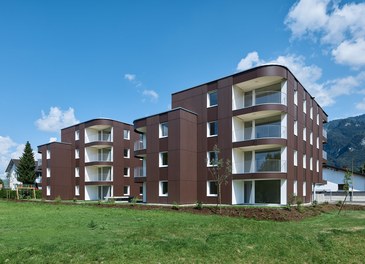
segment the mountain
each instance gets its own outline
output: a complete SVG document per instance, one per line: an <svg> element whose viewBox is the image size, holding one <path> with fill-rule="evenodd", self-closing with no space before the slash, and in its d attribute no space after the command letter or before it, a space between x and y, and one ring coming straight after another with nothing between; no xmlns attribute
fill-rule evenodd
<svg viewBox="0 0 365 264"><path fill-rule="evenodd" d="M324 149L328 155L328 159L327 164L342 168L345 167L351 169L353 164L354 171L358 171L359 167L363 166L365 162L365 114L358 116L335 120L329 122L324 126L327 131L327 144L324 145Z"/></svg>

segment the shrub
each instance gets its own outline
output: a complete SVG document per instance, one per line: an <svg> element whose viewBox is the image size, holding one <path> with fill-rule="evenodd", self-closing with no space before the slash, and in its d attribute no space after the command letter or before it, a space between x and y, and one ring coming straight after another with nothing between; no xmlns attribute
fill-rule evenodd
<svg viewBox="0 0 365 264"><path fill-rule="evenodd" d="M317 200L313 200L312 202L312 206L315 207L318 205L318 201Z"/></svg>
<svg viewBox="0 0 365 264"><path fill-rule="evenodd" d="M4 189L0 190L0 198L7 199L16 199L16 191L14 190L7 189Z"/></svg>
<svg viewBox="0 0 365 264"><path fill-rule="evenodd" d="M194 207L194 209L201 210L202 210L203 206L203 203L201 201L197 201Z"/></svg>
<svg viewBox="0 0 365 264"><path fill-rule="evenodd" d="M172 209L175 210L179 210L179 204L177 202L173 202Z"/></svg>
<svg viewBox="0 0 365 264"><path fill-rule="evenodd" d="M36 199L42 199L42 190L37 190L35 191L36 195Z"/></svg>
<svg viewBox="0 0 365 264"><path fill-rule="evenodd" d="M340 206L339 207L341 206L343 202L342 201L338 201L336 204L336 206Z"/></svg>
<svg viewBox="0 0 365 264"><path fill-rule="evenodd" d="M136 205L138 200L137 197L134 197L130 200L131 206L135 206Z"/></svg>

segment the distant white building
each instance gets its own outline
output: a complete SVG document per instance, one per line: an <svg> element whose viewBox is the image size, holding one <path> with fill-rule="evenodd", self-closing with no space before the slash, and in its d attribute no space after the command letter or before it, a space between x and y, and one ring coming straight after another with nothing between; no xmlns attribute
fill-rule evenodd
<svg viewBox="0 0 365 264"><path fill-rule="evenodd" d="M344 182L344 176L346 172L346 169L338 168L333 166L325 165L323 167L323 180L327 182L323 185L316 186L316 191L328 191L334 192L343 190ZM350 184L350 191L352 191L352 186L354 192L362 191L363 193L365 190L365 174L353 173L352 180L352 184Z"/></svg>
<svg viewBox="0 0 365 264"><path fill-rule="evenodd" d="M6 172L8 180L8 186L3 186L9 188L12 190L15 190L17 185L23 184L17 180L17 167L19 163L20 160L18 159L11 159L7 167L5 172ZM41 189L41 170L39 169L38 162L36 162L36 182L38 186L39 189Z"/></svg>

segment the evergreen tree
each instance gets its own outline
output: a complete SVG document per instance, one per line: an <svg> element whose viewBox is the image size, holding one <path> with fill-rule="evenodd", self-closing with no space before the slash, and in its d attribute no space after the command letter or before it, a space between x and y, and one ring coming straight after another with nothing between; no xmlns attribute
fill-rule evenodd
<svg viewBox="0 0 365 264"><path fill-rule="evenodd" d="M29 142L28 140L27 142L24 151L17 168L17 180L23 183L24 184L32 184L34 183L36 178L35 167L35 163L33 151Z"/></svg>

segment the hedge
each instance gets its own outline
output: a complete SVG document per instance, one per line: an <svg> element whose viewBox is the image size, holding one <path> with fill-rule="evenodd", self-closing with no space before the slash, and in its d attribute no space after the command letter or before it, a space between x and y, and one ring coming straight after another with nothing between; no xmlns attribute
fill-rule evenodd
<svg viewBox="0 0 365 264"><path fill-rule="evenodd" d="M16 190L5 189L1 189L0 192L0 198L7 199L16 199ZM40 190L36 190L36 199L41 199L42 197L42 191ZM31 192L31 196L30 194L29 198L33 198L33 194ZM21 198L28 198L25 195L21 195L24 196Z"/></svg>

